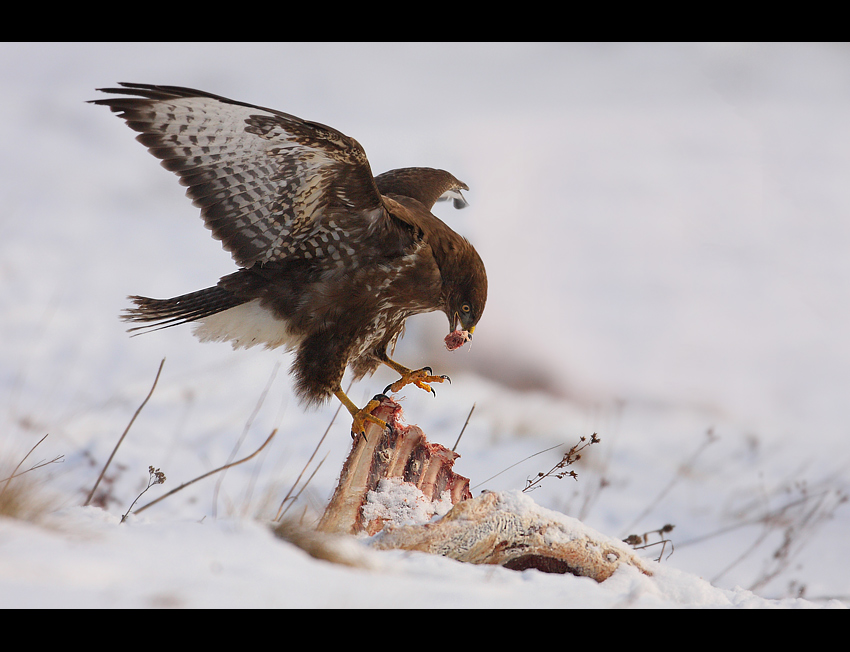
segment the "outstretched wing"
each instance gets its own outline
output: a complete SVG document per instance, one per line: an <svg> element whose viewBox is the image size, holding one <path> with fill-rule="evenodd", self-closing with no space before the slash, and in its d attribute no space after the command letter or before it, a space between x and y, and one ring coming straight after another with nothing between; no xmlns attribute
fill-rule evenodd
<svg viewBox="0 0 850 652"><path fill-rule="evenodd" d="M182 87L122 83L120 88L98 89L119 96L91 101L106 106L126 121L129 127L141 133L137 138L168 169L176 173L211 231L240 266L297 258L332 257L353 253L350 244L374 229L376 222L388 219L364 151L357 141L325 125L305 121L289 114Z"/></svg>

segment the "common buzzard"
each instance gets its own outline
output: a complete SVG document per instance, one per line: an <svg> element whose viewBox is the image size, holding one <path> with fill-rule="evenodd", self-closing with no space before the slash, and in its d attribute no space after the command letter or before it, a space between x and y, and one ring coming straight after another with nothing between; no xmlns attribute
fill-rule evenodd
<svg viewBox="0 0 850 652"><path fill-rule="evenodd" d="M388 357L410 315L438 310L447 314L450 330L446 343L454 348L472 334L486 304L487 280L483 263L472 245L429 211L438 199L452 199L457 209L467 205L460 191L469 188L446 171L427 168L401 168L373 177L365 152L357 141L332 128L277 111L182 87L122 83L120 88L99 89L114 96L91 101L117 113L166 169L176 172L212 234L232 256L240 269L220 279L215 286L166 300L132 296L135 306L124 311L123 320L146 323L130 330L162 328L195 321L194 334L202 341L230 341L235 348L262 344L269 348L283 346L296 351L292 367L297 394L303 403L320 403L335 394L353 416L352 435L363 432L366 420L387 425L371 415L378 397L360 410L340 389L344 371L350 366L356 379L372 373L383 363L401 374L401 379L383 391L395 391L409 383L433 392L429 384L446 380L427 367L413 371Z"/></svg>

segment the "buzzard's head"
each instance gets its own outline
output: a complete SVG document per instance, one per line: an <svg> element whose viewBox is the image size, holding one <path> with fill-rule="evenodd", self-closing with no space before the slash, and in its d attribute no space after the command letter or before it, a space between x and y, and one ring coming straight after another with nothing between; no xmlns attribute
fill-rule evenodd
<svg viewBox="0 0 850 652"><path fill-rule="evenodd" d="M473 333L485 307L487 292L487 277L483 262L471 244L461 237L448 260L448 264L444 264L441 269L443 278L442 309L449 319L450 331L463 330Z"/></svg>

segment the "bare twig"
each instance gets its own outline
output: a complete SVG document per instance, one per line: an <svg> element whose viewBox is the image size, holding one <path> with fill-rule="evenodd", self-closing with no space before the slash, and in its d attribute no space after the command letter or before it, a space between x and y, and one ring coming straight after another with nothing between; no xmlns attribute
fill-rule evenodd
<svg viewBox="0 0 850 652"><path fill-rule="evenodd" d="M461 438L464 433L473 412L476 406L474 402L464 424L456 441L454 445L451 450L455 452Z"/></svg>
<svg viewBox="0 0 850 652"><path fill-rule="evenodd" d="M146 487L136 498L122 517L120 523L124 523L133 507L138 500L148 489L157 484L162 484L165 482L166 478L163 472L158 468L155 469L153 466L149 466L149 479Z"/></svg>
<svg viewBox="0 0 850 652"><path fill-rule="evenodd" d="M600 442L601 440L597 437L597 433L593 433L589 441L583 436L580 437L580 442L571 447L563 456L561 460L557 463L547 473L539 472L534 480L527 479L526 486L522 491L525 492L538 488L543 479L549 477L554 477L561 479L568 476L577 479L577 475L575 471L571 470L567 471L566 467L571 465L581 459L580 451L589 446Z"/></svg>
<svg viewBox="0 0 850 652"><path fill-rule="evenodd" d="M640 523L640 521L648 515L672 489L692 466L696 460L708 446L718 440L718 437L713 433L713 429L709 429L706 434L706 438L690 458L683 464L679 468L674 476L649 505L634 519L632 523L627 526L626 531L630 530Z"/></svg>
<svg viewBox="0 0 850 652"><path fill-rule="evenodd" d="M670 524L666 524L661 528L650 531L640 535L633 534L624 539L624 542L630 545L636 550L642 550L652 546L662 545L658 558L654 561L660 562L666 549L667 544L670 544L671 550L665 559L669 559L675 549L672 540L665 538L665 534L671 532L675 526ZM649 538L653 534L658 534L661 540L650 543Z"/></svg>
<svg viewBox="0 0 850 652"><path fill-rule="evenodd" d="M262 406L275 379L280 366L280 362L277 362L267 383L257 402L256 406L246 422L242 432L227 460L227 463L231 462L235 457ZM223 472L217 480L213 493L212 510L212 517L217 518L217 509L218 495L225 476Z"/></svg>
<svg viewBox="0 0 850 652"><path fill-rule="evenodd" d="M578 519L584 521L587 517L591 508L598 499L602 490L610 486L610 482L603 474L597 481L591 484L586 489L583 502L578 513ZM608 467L610 459L603 460L601 473L605 473Z"/></svg>
<svg viewBox="0 0 850 652"><path fill-rule="evenodd" d="M22 459L15 468L10 476L1 480L0 482L6 482L3 488L0 492L0 496L5 492L11 480L24 475L29 472L47 465L61 461L64 457L64 455L59 455L49 461L43 461L34 465L25 471L18 473L18 469L22 466L24 462L35 449L39 445L47 438L48 434L47 434L39 440Z"/></svg>
<svg viewBox="0 0 850 652"><path fill-rule="evenodd" d="M594 467L596 478L591 482L585 482L580 493L584 496L578 511L577 518L581 521L585 521L593 507L599 499L602 493L611 483L607 476L610 472L611 463L616 446L624 407L624 401L620 399L614 402L613 409L613 415L610 422L605 425L606 437L606 445L605 449L594 454ZM580 497L577 493L576 498Z"/></svg>
<svg viewBox="0 0 850 652"><path fill-rule="evenodd" d="M216 469L210 471L188 482L184 483L162 496L136 510L133 514L138 514L153 505L187 487L197 482L223 470L236 466L248 461L253 458L261 452L271 440L277 432L276 428L258 449L248 456L238 461L226 464Z"/></svg>
<svg viewBox="0 0 850 652"><path fill-rule="evenodd" d="M470 488L473 490L477 488L502 474L514 467L538 455L542 454L566 444L558 444L533 454L515 463L504 469L498 473Z"/></svg>
<svg viewBox="0 0 850 652"><path fill-rule="evenodd" d="M285 512L284 506L296 488L306 470L309 466L329 432L342 407L342 403L340 403L323 434L310 457L305 464L296 480L291 487L283 499L278 510L275 520L279 522ZM346 390L346 394L350 391L353 381L349 385L348 390ZM318 466L314 474L318 470Z"/></svg>
<svg viewBox="0 0 850 652"><path fill-rule="evenodd" d="M317 465L307 480L295 496L293 496L291 501L276 520L280 521L292 505L295 504L300 496L310 483L327 458L330 453L330 450L321 461ZM305 510L306 512L306 505ZM303 513L302 518L303 520Z"/></svg>
<svg viewBox="0 0 850 652"><path fill-rule="evenodd" d="M758 516L737 522L733 524L679 543L680 547L698 544L715 537L723 535L729 532L760 523L765 524L776 522L787 512L793 508L801 505L814 498L819 498L831 492L828 489L816 494L806 495L785 505L774 510Z"/></svg>
<svg viewBox="0 0 850 652"><path fill-rule="evenodd" d="M782 541L778 548L771 554L766 568L752 585L748 589L756 592L787 569L795 555L799 554L813 536L816 529L825 521L831 519L836 508L848 500L848 496L839 490L828 489L811 495L805 489L803 497L738 526L760 522L763 526L763 530L749 548L712 578L712 582L717 581L746 558L766 540L768 536L782 529ZM808 501L815 501L812 506Z"/></svg>
<svg viewBox="0 0 850 652"><path fill-rule="evenodd" d="M90 503L96 490L107 470L114 456L137 417L152 395L159 379L165 361L164 357L160 364L152 386L147 396L136 411L125 429L102 470L94 486L88 496L84 504L85 507Z"/></svg>

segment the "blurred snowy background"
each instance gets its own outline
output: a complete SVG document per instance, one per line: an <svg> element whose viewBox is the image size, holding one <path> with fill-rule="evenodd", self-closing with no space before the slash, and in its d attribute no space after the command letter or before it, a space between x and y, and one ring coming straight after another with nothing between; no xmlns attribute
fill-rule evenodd
<svg viewBox="0 0 850 652"><path fill-rule="evenodd" d="M0 44L0 455L14 463L46 433L38 458L66 457L42 471L46 486L70 506L81 502L166 356L159 386L116 457L106 508L120 516L141 487L149 464L162 468L174 486L226 461L270 380L268 396L248 429L239 457L255 449L275 426L281 430L259 464L229 473L213 508L213 480L161 503L148 517L249 514L268 519L303 466L337 406L305 413L292 398L285 354L196 343L187 326L130 339L117 316L129 294L169 297L211 285L234 268L229 255L210 237L175 176L162 169L114 114L84 102L119 81L189 86L331 125L362 143L375 173L411 165L446 168L469 185L469 209L439 205L434 212L473 242L487 265L491 293L473 345L451 354L442 349L446 319L439 313L412 319L394 357L408 366L429 365L455 382L437 388L437 398L405 390L405 417L450 448L475 402L456 468L476 485L535 452L597 431L603 442L587 451L578 480L551 481L532 496L541 504L580 518L613 537L674 524L675 553L665 563L729 587L739 585L767 596L850 597L850 571L842 558L850 531L850 511L842 501L848 490L850 374L850 46L821 44ZM320 511L349 447L346 418L338 420L318 458L330 454L301 503ZM548 469L559 457L556 451L526 461L475 489L523 488L526 477ZM394 378L384 371L352 388L351 397L362 403Z"/></svg>

